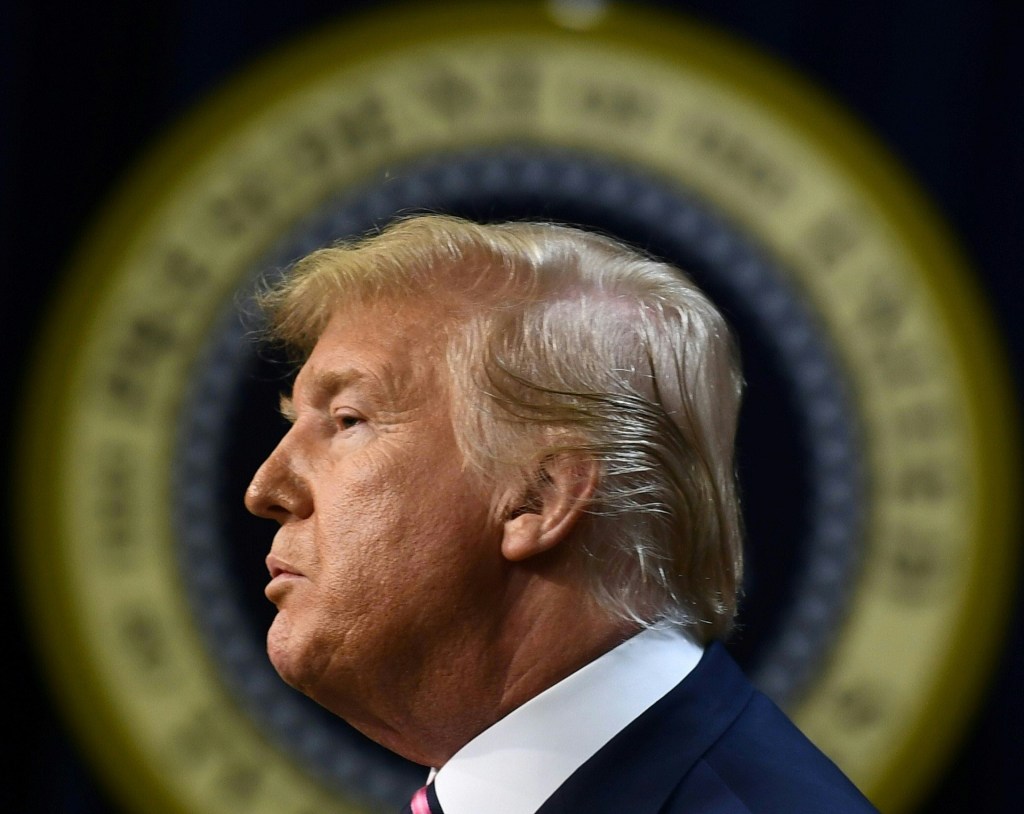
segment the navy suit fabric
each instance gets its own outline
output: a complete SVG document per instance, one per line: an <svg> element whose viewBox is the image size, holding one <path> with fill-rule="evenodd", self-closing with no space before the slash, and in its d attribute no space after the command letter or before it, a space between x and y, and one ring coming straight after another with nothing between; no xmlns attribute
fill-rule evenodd
<svg viewBox="0 0 1024 814"><path fill-rule="evenodd" d="M877 811L837 767L804 736L776 705L751 685L722 644L714 643L707 649L699 664L685 679L580 767L539 809L538 814L744 814L866 814Z"/></svg>

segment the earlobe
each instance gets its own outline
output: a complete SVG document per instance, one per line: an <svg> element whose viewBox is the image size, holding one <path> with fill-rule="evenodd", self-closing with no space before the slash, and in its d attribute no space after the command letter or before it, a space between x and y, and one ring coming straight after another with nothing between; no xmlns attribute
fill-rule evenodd
<svg viewBox="0 0 1024 814"><path fill-rule="evenodd" d="M522 507L511 513L504 523L502 546L502 554L508 561L519 562L552 549L565 539L582 516L597 487L598 478L596 462L566 453L546 460L538 474L534 488L530 490L530 499L520 501Z"/></svg>
<svg viewBox="0 0 1024 814"><path fill-rule="evenodd" d="M504 558L512 562L518 562L540 553L544 550L540 542L542 519L542 515L535 513L529 512L520 514L505 521L502 542L502 554Z"/></svg>

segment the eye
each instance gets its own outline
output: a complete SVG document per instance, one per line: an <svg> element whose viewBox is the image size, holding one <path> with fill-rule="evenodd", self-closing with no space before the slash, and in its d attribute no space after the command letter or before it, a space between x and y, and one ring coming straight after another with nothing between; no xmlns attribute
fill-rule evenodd
<svg viewBox="0 0 1024 814"><path fill-rule="evenodd" d="M339 413L335 415L335 421L341 430L349 430L365 422L364 419L357 415L349 413Z"/></svg>

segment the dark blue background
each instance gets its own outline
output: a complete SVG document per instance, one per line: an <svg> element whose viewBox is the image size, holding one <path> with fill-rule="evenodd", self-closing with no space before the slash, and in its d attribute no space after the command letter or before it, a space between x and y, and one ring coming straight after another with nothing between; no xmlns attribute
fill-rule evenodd
<svg viewBox="0 0 1024 814"><path fill-rule="evenodd" d="M98 206L169 124L250 60L327 20L395 3L243 0L172 0L162 3L52 3L23 0L8 7L0 24L3 102L0 136L5 297L6 394L15 395L25 359L55 281ZM859 116L908 168L948 220L971 257L1009 351L1019 387L1022 369L1021 265L1024 252L1024 22L1014 0L899 0L829 3L818 0L693 0L634 4L676 9L717 25L792 65ZM5 811L115 814L118 810L92 778L48 700L24 634L16 586L5 592L4 620L10 633L4 652L4 672L10 680L4 703L8 752L18 756L5 769L0 808ZM1021 766L1017 743L1024 734L1024 628L1019 591L1016 614L987 697L939 783L919 810L923 812L994 810L1007 803ZM4 421L11 428L13 399L3 399Z"/></svg>

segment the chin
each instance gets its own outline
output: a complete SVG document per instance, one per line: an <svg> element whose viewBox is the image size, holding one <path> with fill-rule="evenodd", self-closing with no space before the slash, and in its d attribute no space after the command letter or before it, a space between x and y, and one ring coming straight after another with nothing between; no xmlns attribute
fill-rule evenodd
<svg viewBox="0 0 1024 814"><path fill-rule="evenodd" d="M267 651L270 662L285 683L319 703L324 704L322 691L325 685L325 672L329 666L331 649L325 646L322 637L295 627L285 613L279 612L269 630L267 637Z"/></svg>
<svg viewBox="0 0 1024 814"><path fill-rule="evenodd" d="M290 628L279 612L267 633L267 653L271 663L281 678L288 684L297 689L302 689L301 676L298 669L302 663L301 655L295 653Z"/></svg>

